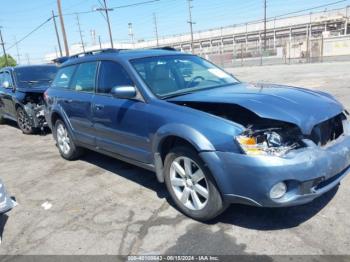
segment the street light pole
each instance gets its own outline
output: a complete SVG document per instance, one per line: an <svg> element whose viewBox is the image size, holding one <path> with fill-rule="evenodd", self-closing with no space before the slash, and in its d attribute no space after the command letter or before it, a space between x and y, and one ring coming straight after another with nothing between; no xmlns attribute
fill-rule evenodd
<svg viewBox="0 0 350 262"><path fill-rule="evenodd" d="M103 8L97 8L94 10L99 11L104 11L106 15L106 20L108 25L109 35L110 40L111 48L114 48L112 33L110 22L109 15L109 11L113 11L113 9L111 8L107 8L107 5L106 0L103 0L104 6Z"/></svg>

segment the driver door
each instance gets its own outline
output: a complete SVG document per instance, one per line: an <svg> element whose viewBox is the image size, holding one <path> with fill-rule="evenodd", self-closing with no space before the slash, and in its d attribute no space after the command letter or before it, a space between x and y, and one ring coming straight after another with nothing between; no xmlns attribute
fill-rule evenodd
<svg viewBox="0 0 350 262"><path fill-rule="evenodd" d="M112 87L121 86L135 86L128 74L121 65L113 61L101 61L98 80L98 85L95 96L93 98L92 108L94 129L96 133L96 143L99 148L108 152L146 163L151 163L152 159L151 148L151 144L149 139L148 114L149 105L141 101L135 100L116 98L110 94Z"/></svg>

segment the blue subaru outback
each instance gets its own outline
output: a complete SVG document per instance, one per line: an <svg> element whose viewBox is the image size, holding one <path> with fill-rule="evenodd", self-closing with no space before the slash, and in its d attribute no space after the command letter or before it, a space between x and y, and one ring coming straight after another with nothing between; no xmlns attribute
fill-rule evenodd
<svg viewBox="0 0 350 262"><path fill-rule="evenodd" d="M47 122L52 129L59 151L63 158L70 160L78 158L85 148L105 154L155 172L159 182L164 182L173 200L181 211L194 219L209 220L221 213L231 202L268 207L279 207L303 204L309 202L338 185L350 170L350 137L349 114L337 100L327 93L286 86L242 83L233 76L209 62L197 56L170 50L116 50L112 49L86 53L72 57L62 64L51 86L45 94Z"/></svg>

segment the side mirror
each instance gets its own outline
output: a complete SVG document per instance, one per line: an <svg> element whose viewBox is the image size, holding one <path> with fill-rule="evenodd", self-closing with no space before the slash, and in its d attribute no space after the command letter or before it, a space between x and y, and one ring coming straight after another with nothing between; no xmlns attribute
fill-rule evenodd
<svg viewBox="0 0 350 262"><path fill-rule="evenodd" d="M6 89L11 88L10 82L8 81L4 81L2 85L5 89L6 87Z"/></svg>
<svg viewBox="0 0 350 262"><path fill-rule="evenodd" d="M111 93L114 97L122 99L131 99L135 98L137 94L136 89L135 87L131 86L118 86L112 88Z"/></svg>

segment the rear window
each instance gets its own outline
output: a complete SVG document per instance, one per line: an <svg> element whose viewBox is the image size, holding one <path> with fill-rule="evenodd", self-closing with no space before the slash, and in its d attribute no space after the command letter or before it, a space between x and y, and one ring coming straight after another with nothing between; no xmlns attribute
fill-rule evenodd
<svg viewBox="0 0 350 262"><path fill-rule="evenodd" d="M69 84L76 68L76 65L72 65L74 66L69 66L59 69L57 74L51 86L54 88L67 89L69 88Z"/></svg>
<svg viewBox="0 0 350 262"><path fill-rule="evenodd" d="M55 66L33 66L31 67L21 67L17 68L14 70L14 74L17 84L18 88L25 88L46 85L50 84L55 77L55 76L57 72L57 67Z"/></svg>

